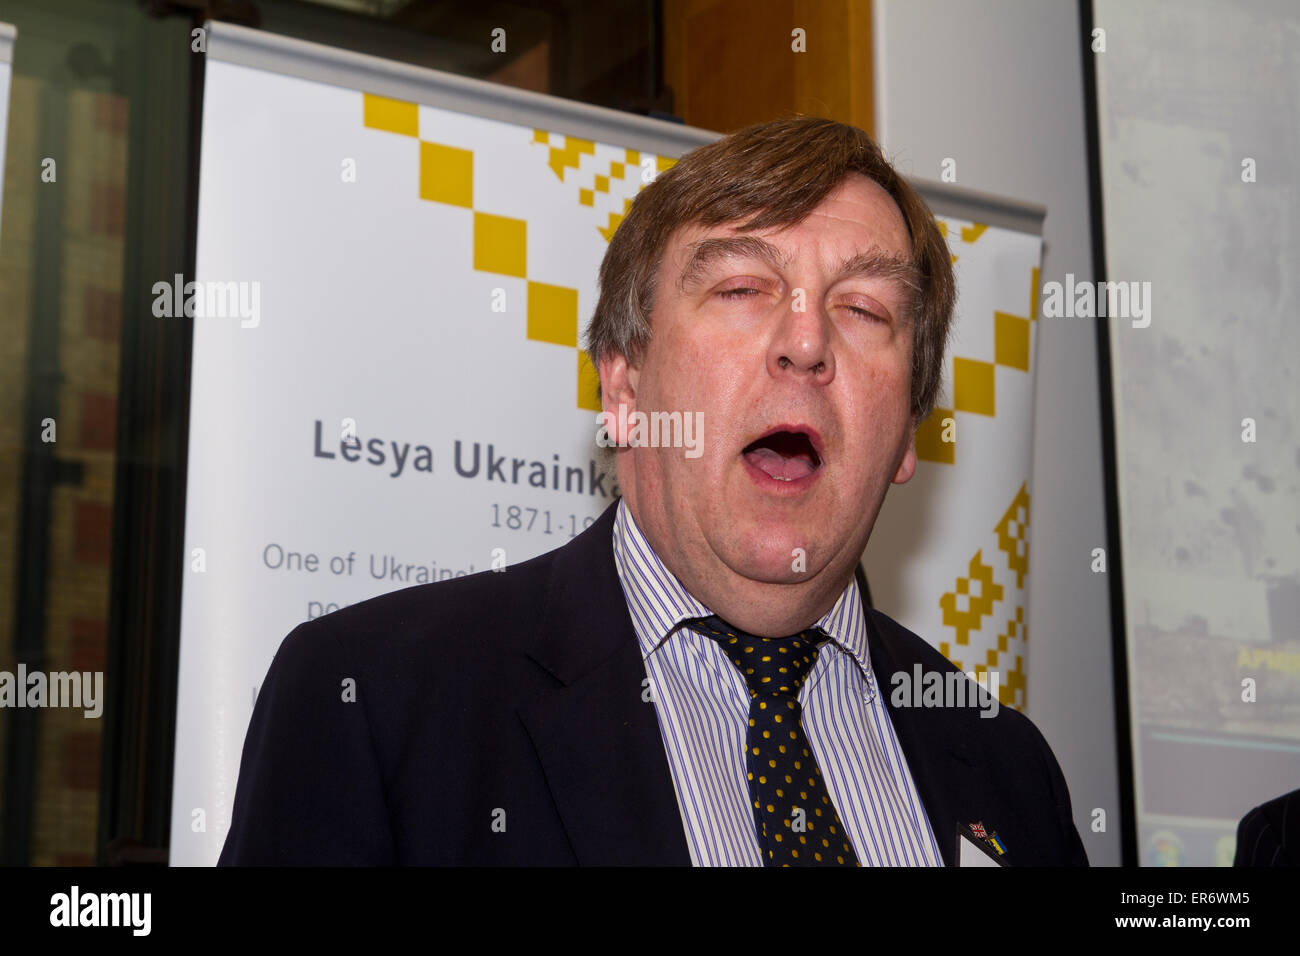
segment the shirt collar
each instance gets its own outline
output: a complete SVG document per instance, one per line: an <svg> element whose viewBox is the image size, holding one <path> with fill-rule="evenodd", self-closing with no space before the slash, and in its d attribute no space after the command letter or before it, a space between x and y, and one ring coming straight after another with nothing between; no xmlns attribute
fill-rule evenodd
<svg viewBox="0 0 1300 956"><path fill-rule="evenodd" d="M619 500L613 532L613 548L616 566L644 661L655 651L683 619L711 616L714 612L691 596L676 576L665 567L641 532L624 499ZM867 643L867 627L856 576L852 576L832 608L815 624L828 634L838 647L850 654L870 682L871 666Z"/></svg>

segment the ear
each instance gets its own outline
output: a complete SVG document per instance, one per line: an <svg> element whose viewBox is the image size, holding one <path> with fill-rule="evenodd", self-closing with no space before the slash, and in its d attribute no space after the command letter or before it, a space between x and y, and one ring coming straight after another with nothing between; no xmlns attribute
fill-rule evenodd
<svg viewBox="0 0 1300 956"><path fill-rule="evenodd" d="M601 385L601 395L606 432L613 443L620 448L627 444L628 421L636 407L636 387L639 376L638 370L630 365L626 357L622 354L614 353L600 360L598 369ZM623 409L620 414L620 405Z"/></svg>
<svg viewBox="0 0 1300 956"><path fill-rule="evenodd" d="M902 484L911 479L915 472L917 461L915 449L915 434L916 422L914 416L910 422L907 447L897 470L891 481L896 484Z"/></svg>

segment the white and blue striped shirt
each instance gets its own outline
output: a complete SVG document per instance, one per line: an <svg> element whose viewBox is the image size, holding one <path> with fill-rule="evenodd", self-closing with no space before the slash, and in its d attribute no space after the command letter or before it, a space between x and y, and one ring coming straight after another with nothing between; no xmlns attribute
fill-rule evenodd
<svg viewBox="0 0 1300 956"><path fill-rule="evenodd" d="M686 627L673 631L682 620L714 614L692 597L654 553L621 499L612 536L616 566L646 668L693 864L697 866L762 866L747 782L745 756L749 693L742 675L714 640ZM862 866L940 866L940 853L872 671L867 645L867 628L856 579L852 579L830 611L817 623L829 636L799 694L803 725L830 795Z"/></svg>

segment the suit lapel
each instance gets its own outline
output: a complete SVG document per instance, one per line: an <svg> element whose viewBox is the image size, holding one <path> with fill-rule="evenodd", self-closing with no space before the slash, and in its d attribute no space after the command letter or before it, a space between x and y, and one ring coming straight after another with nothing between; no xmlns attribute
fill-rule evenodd
<svg viewBox="0 0 1300 956"><path fill-rule="evenodd" d="M870 655L879 693L884 694L888 712L923 807L924 805L945 866L955 865L957 849L956 826L984 818L993 821L997 806L972 807L970 796L994 792L964 721L953 708L895 706L892 676L901 670L912 678L916 664L925 671L934 669L933 664L920 658L900 636L901 627L885 616L865 607Z"/></svg>
<svg viewBox="0 0 1300 956"><path fill-rule="evenodd" d="M642 698L646 673L614 563L612 544L615 504L589 529L555 555L545 609L529 656L562 684L521 710L520 716L534 744L567 835L580 865L690 865L690 860L670 770L654 708Z"/></svg>

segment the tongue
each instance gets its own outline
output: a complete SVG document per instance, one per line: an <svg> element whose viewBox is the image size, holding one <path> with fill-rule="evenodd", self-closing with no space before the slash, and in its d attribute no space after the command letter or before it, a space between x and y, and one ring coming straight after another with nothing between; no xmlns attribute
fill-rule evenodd
<svg viewBox="0 0 1300 956"><path fill-rule="evenodd" d="M783 455L769 447L761 446L744 453L745 459L774 479L795 480L811 474L814 468L811 458L807 453L800 453L790 456Z"/></svg>

